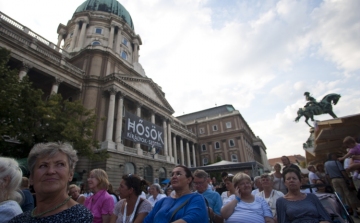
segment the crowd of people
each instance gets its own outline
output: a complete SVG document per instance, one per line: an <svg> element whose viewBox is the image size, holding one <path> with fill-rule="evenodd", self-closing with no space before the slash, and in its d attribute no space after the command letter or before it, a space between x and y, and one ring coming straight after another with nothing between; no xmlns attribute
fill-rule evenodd
<svg viewBox="0 0 360 223"><path fill-rule="evenodd" d="M332 190L337 191L343 202L353 209L356 218L357 199L349 189L349 172L346 172L340 161L351 156L347 155L339 158L334 154L329 154L329 160L324 164L308 165L309 174L303 175L298 166L290 162L289 158L285 156L281 158L283 166L276 164L272 174L266 173L252 178L247 171L230 174L223 172L219 183L204 170L198 169L192 172L186 166L178 165L172 170L170 183L164 189L158 184L150 184L135 174L127 174L122 177L116 194L112 189L107 173L101 169L90 170L86 184L90 191L85 194L78 185L71 184L78 159L76 152L69 143L42 143L34 146L28 156L28 164L30 172L30 178L22 177L22 172L17 161L11 158L0 157L0 222L18 223L29 222L58 222L65 223L69 222L120 223L166 223L170 222L183 223L259 223L263 222L270 223L277 222L281 223L294 222L316 223L337 222L344 222L343 216L337 200ZM344 141L351 149L359 145L347 137ZM32 195L28 188L30 184L36 193ZM357 167L358 163L354 162L349 169ZM350 154L358 155L351 150Z"/></svg>

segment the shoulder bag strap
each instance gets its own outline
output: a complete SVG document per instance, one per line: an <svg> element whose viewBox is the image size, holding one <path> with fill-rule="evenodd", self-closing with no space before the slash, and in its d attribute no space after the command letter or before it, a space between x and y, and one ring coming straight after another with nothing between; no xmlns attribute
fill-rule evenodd
<svg viewBox="0 0 360 223"><path fill-rule="evenodd" d="M169 222L171 222L172 219L177 212L188 203L189 199L188 199L182 203L177 209L176 207L176 211L175 209L172 214Z"/></svg>
<svg viewBox="0 0 360 223"><path fill-rule="evenodd" d="M210 216L210 212L208 200L204 197L208 211L209 221L211 223L213 222L212 216Z"/></svg>
<svg viewBox="0 0 360 223"><path fill-rule="evenodd" d="M142 203L144 200L143 198L140 198L140 200L135 212L135 216L134 214L135 218L134 216L134 222L136 218L140 207Z"/></svg>

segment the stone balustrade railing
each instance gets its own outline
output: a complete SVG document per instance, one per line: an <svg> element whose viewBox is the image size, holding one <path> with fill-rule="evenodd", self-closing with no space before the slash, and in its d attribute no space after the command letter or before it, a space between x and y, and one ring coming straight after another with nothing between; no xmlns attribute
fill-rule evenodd
<svg viewBox="0 0 360 223"><path fill-rule="evenodd" d="M36 47L33 47L37 52L44 56L44 58L48 58L56 63L61 64L65 69L74 74L82 78L85 74L85 72L79 68L68 62L64 59L69 57L68 53L60 48L59 49L56 45L42 37L36 33L12 19L0 11L0 22L4 21L13 26L23 31L34 39L35 41L29 41L29 39L25 37L20 35L17 33L5 28L4 26L0 27L0 32L1 32L9 36L13 39L22 42L24 45L29 46L32 44L36 45ZM36 44L36 40L46 45L47 46L40 46L40 44Z"/></svg>

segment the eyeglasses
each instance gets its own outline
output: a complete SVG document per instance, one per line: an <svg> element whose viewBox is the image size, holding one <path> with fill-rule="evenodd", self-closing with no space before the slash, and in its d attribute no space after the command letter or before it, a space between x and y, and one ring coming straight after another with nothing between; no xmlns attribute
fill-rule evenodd
<svg viewBox="0 0 360 223"><path fill-rule="evenodd" d="M196 181L193 182L195 186L199 186L204 184L206 181L205 179L204 181L200 182L194 182Z"/></svg>

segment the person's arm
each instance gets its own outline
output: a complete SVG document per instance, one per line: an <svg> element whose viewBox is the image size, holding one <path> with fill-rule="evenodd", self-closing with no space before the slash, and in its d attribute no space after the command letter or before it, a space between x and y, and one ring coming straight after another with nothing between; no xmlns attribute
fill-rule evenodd
<svg viewBox="0 0 360 223"><path fill-rule="evenodd" d="M343 161L344 160L352 155L349 151L347 154L342 157L338 158L339 161Z"/></svg>
<svg viewBox="0 0 360 223"><path fill-rule="evenodd" d="M224 220L222 216L218 215L213 211L211 207L208 208L209 214L210 216L213 221L213 222L218 223L223 223L224 221Z"/></svg>
<svg viewBox="0 0 360 223"><path fill-rule="evenodd" d="M113 213L110 217L110 223L116 223L117 218L118 216L114 214Z"/></svg>
<svg viewBox="0 0 360 223"><path fill-rule="evenodd" d="M115 204L114 206L114 204L113 197L108 194L108 196L103 200L101 214L102 218L102 222L105 223L110 223L110 219L112 214L113 214Z"/></svg>
<svg viewBox="0 0 360 223"><path fill-rule="evenodd" d="M222 207L220 212L222 217L225 219L227 219L233 214L234 210L238 203L238 201L239 200L235 199L231 201L226 203L223 207Z"/></svg>
<svg viewBox="0 0 360 223"><path fill-rule="evenodd" d="M78 203L83 205L85 201L85 196L81 196L78 200L77 203L78 201Z"/></svg>
<svg viewBox="0 0 360 223"><path fill-rule="evenodd" d="M321 203L317 196L312 194L313 196L309 195L312 197L313 203L315 203L315 204L317 211L321 217L322 218L318 220L321 220L320 223L329 223L331 222L331 218L330 216Z"/></svg>
<svg viewBox="0 0 360 223"><path fill-rule="evenodd" d="M279 198L276 203L276 210L277 222L280 223L287 223L291 221L288 221L285 209L285 203L284 205L285 198Z"/></svg>
<svg viewBox="0 0 360 223"><path fill-rule="evenodd" d="M108 214L105 214L107 215L102 215L102 223L110 223L110 216L112 215Z"/></svg>
<svg viewBox="0 0 360 223"><path fill-rule="evenodd" d="M274 218L268 217L263 217L265 218L265 222L268 223L275 223L275 222Z"/></svg>

